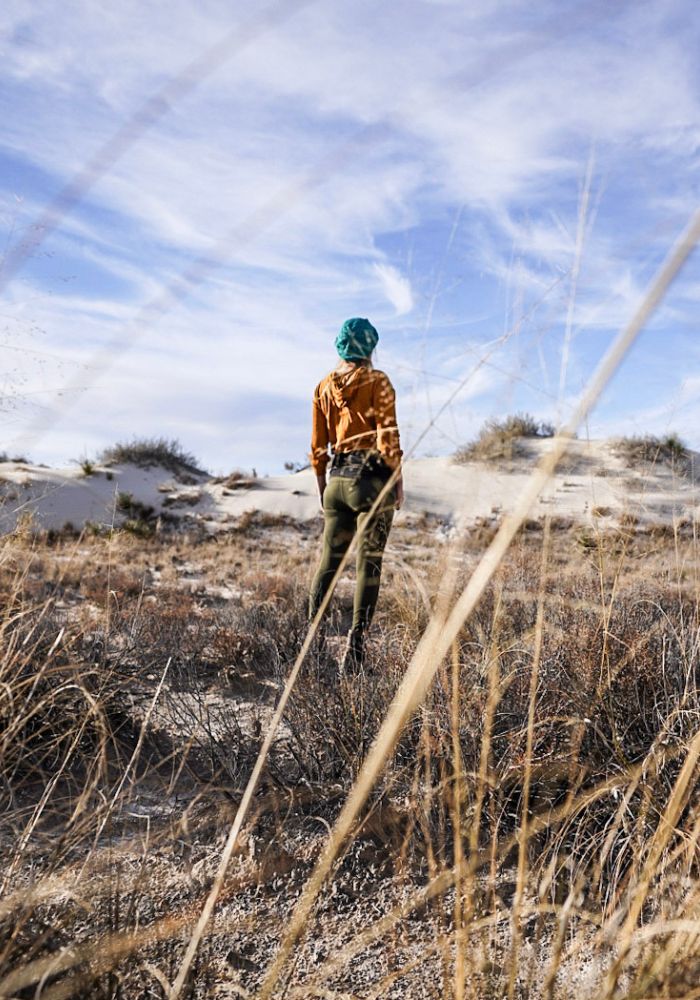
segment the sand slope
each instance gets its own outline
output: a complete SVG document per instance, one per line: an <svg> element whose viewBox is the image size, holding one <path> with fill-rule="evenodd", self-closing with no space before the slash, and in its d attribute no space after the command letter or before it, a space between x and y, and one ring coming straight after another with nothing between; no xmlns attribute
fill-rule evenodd
<svg viewBox="0 0 700 1000"><path fill-rule="evenodd" d="M79 528L88 522L104 526L118 525L134 514L128 510L128 496L152 509L154 518L162 514L172 521L204 524L212 531L224 529L250 510L306 520L320 515L312 471L225 484L203 476L180 481L170 472L160 467L144 469L129 465L97 469L88 477L77 467L57 470L6 461L0 464L0 532L12 531L21 517L37 529L61 528L68 522ZM642 522L669 523L675 518L695 518L699 510L698 483L693 471L696 455L683 475L660 463L628 468L605 441L573 441L568 455L534 507L530 516L540 517L547 513L584 520L618 521L622 515L634 515ZM449 457L410 459L405 464L406 505L401 518L426 513L436 515L452 523L496 516L512 509L540 455L549 447L549 441L527 441L525 455L509 462L456 464Z"/></svg>

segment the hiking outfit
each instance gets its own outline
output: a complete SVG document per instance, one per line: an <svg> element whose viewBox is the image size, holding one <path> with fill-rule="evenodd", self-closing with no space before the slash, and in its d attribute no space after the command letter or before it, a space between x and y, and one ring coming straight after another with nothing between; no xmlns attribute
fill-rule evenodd
<svg viewBox="0 0 700 1000"><path fill-rule="evenodd" d="M357 578L353 607L353 618L344 667L359 668L363 657L363 637L375 611L379 591L383 553L390 529L397 500L395 488L389 491L370 519L369 512L394 471L400 466L402 455L396 418L394 389L386 373L366 365L379 336L367 320L354 319L345 323L335 344L343 360L357 363L354 367L336 369L323 379L314 390L312 417L311 463L321 488L325 524L321 559L312 584L309 602L309 617L315 615L356 532L361 531L356 557ZM324 487L329 461L329 447L333 453L328 480Z"/></svg>

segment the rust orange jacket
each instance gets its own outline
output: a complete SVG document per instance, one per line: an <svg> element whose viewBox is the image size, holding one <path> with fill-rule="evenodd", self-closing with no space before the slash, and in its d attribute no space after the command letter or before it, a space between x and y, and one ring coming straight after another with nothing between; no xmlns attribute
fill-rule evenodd
<svg viewBox="0 0 700 1000"><path fill-rule="evenodd" d="M390 468L399 466L402 455L396 416L394 389L387 375L379 370L359 366L344 370L334 370L319 383L314 392L310 460L315 473L323 476L329 459L328 446L335 452L344 452L362 449L376 449Z"/></svg>

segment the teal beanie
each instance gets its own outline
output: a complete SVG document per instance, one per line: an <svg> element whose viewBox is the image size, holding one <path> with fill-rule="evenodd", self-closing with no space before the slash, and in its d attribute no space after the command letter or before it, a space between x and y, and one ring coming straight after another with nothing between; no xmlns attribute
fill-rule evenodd
<svg viewBox="0 0 700 1000"><path fill-rule="evenodd" d="M369 358L378 341L379 336L373 325L366 318L352 318L345 321L335 341L335 346L340 357L347 361L359 361Z"/></svg>

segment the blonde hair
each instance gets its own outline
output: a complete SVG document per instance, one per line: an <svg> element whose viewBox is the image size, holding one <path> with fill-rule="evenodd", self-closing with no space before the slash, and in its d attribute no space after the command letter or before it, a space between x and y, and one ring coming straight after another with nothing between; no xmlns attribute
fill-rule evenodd
<svg viewBox="0 0 700 1000"><path fill-rule="evenodd" d="M373 367L371 357L349 361L341 358L335 370L346 370L360 368L366 368L371 370Z"/></svg>

